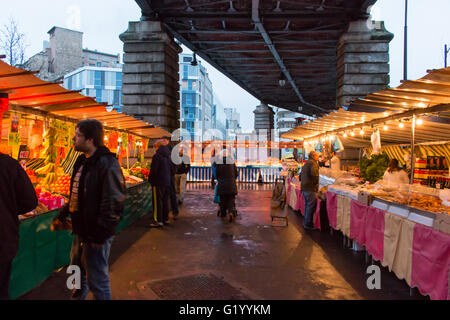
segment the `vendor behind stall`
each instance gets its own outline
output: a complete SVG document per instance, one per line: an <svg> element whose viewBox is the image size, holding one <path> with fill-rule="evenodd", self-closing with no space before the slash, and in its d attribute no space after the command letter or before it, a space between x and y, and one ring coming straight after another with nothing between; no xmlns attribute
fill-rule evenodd
<svg viewBox="0 0 450 320"><path fill-rule="evenodd" d="M403 170L399 168L399 164L397 159L393 158L395 159L391 159L387 169L383 177L383 182L387 184L407 184L409 183L408 174Z"/></svg>
<svg viewBox="0 0 450 320"><path fill-rule="evenodd" d="M340 169L340 158L335 154L337 153L333 151L331 154L330 165L331 170L334 170L339 171Z"/></svg>

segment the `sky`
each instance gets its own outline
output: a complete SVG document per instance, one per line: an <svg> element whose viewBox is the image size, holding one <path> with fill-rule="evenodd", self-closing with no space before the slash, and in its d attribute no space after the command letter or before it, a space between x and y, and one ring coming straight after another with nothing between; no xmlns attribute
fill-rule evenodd
<svg viewBox="0 0 450 320"><path fill-rule="evenodd" d="M48 31L54 26L63 27L83 31L83 47L109 53L115 54L123 52L123 45L118 36L128 28L128 21L139 21L141 15L140 9L134 0L26 0L20 1L11 1L0 10L0 26L4 25L10 17L14 18L18 24L20 31L25 34L27 46L26 55L30 57L42 50L44 40L48 40ZM408 79L416 79L424 76L428 69L442 68L444 64L444 44L450 45L450 20L448 16L450 9L450 0L408 0ZM376 4L372 9L373 20L383 20L387 30L394 34L394 38L390 44L390 87L398 86L403 78L403 50L404 6L405 0L378 0ZM260 102L203 60L203 64L207 69L215 92L225 107L236 107L241 114L241 125L245 131L251 131L254 124L254 118L253 111Z"/></svg>

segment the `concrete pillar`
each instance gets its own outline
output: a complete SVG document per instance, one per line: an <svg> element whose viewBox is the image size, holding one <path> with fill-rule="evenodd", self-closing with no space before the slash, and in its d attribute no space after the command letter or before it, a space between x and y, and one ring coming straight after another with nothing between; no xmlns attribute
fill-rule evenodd
<svg viewBox="0 0 450 320"><path fill-rule="evenodd" d="M339 41L337 51L337 107L348 106L351 101L357 98L366 96L368 94L387 88L389 84L389 43L393 38L393 34L386 30L383 22L375 22L364 20L358 20L350 23L347 32L342 35Z"/></svg>
<svg viewBox="0 0 450 320"><path fill-rule="evenodd" d="M263 140L262 135L265 129L267 136L265 139L267 141L275 141L275 136L274 138L271 134L274 127L274 114L273 110L263 103L262 103L254 109L255 122L254 127L259 140ZM268 148L268 156L271 156L271 152Z"/></svg>
<svg viewBox="0 0 450 320"><path fill-rule="evenodd" d="M125 113L140 117L145 121L155 124L171 132L179 127L180 122L179 71L178 56L182 50L180 46L174 42L174 37L164 30L160 21L151 21L143 17L139 22L129 22L128 30L123 33L118 37L124 42L124 62L122 84L122 109Z"/></svg>

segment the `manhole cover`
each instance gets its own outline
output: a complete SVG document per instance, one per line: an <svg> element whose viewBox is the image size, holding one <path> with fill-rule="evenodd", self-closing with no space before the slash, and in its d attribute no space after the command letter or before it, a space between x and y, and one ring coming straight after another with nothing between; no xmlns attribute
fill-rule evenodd
<svg viewBox="0 0 450 320"><path fill-rule="evenodd" d="M137 285L141 291L146 291L150 289L154 295L163 300L251 300L251 298L241 290L236 288L216 275L210 273L208 274L203 273L169 279L148 281Z"/></svg>

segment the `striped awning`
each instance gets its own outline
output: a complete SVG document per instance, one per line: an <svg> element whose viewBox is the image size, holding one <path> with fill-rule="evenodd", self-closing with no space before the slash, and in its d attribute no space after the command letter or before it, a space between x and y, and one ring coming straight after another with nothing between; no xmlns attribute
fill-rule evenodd
<svg viewBox="0 0 450 320"><path fill-rule="evenodd" d="M107 103L100 103L96 101L94 97L85 96L77 91L68 90L64 88L58 83L44 81L33 75L38 72L28 71L13 67L0 60L0 93L7 93L11 109L18 108L27 109L41 112L46 115L58 117L72 121L77 121L88 118L94 118L102 122L105 128L109 130L118 130L123 131L146 138L158 138L166 136L171 136L169 132L153 124L146 122L124 113L117 112L116 110L108 111L107 107Z"/></svg>
<svg viewBox="0 0 450 320"><path fill-rule="evenodd" d="M441 144L436 144L418 145L414 148L416 156L420 158L425 159L429 156L446 156L447 162L450 161L450 142L446 142L441 142ZM385 146L381 148L381 152L386 152L390 159L395 158L403 165L405 164L404 155L406 154L411 155L411 150L410 146ZM365 149L367 155L370 155L372 152L372 147Z"/></svg>
<svg viewBox="0 0 450 320"><path fill-rule="evenodd" d="M412 117L414 113L419 120L416 124L415 138L417 143L450 140L450 68L436 70L432 70L424 77L418 80L403 82L398 88L386 89L376 93L370 94L364 98L355 101L347 108L343 108L293 129L281 136L282 138L298 140L318 140L333 135L338 135L345 147L367 147L371 146L370 137L375 130L380 130L381 141L382 145L397 145L411 143Z"/></svg>

